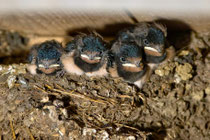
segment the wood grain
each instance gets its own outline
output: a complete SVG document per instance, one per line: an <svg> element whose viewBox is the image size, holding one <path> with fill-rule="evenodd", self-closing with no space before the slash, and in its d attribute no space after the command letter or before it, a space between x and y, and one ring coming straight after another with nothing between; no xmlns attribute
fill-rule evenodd
<svg viewBox="0 0 210 140"><path fill-rule="evenodd" d="M115 35L117 31L123 28L128 26L136 21L140 22L141 21L151 21L156 20L171 25L176 27L174 28L186 28L190 27L198 31L206 31L210 29L210 16L204 16L194 15L193 17L174 15L169 15L166 13L151 13L153 12L146 13L130 12L130 14L123 10L119 10L115 11L114 10L109 12L100 12L94 11L87 13L80 11L61 11L53 12L55 11L41 12L21 12L5 14L5 13L0 15L0 29L6 29L18 31L27 34L33 34L45 36L59 36L74 35L80 32L89 32L89 30L95 30L105 36Z"/></svg>

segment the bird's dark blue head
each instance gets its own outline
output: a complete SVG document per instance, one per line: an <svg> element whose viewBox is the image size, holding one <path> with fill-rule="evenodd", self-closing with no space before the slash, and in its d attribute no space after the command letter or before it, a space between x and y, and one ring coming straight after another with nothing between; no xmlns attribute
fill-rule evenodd
<svg viewBox="0 0 210 140"><path fill-rule="evenodd" d="M139 47L136 43L132 42L126 42L118 44L120 45L120 46L118 50L115 54L115 58L117 65L123 68L124 70L133 72L137 72L142 71L144 67L143 52L142 47Z"/></svg>
<svg viewBox="0 0 210 140"><path fill-rule="evenodd" d="M98 37L91 35L89 36L85 36L82 41L83 41L84 47L83 45L83 49L84 51L88 50L86 51L98 52L105 51L106 49L104 41L102 41L102 39Z"/></svg>
<svg viewBox="0 0 210 140"><path fill-rule="evenodd" d="M118 55L120 56L131 57L141 57L142 56L142 52L141 49L137 44L129 42L130 43L122 43L120 48L119 51Z"/></svg>
<svg viewBox="0 0 210 140"><path fill-rule="evenodd" d="M165 43L166 39L163 31L162 31L158 28L154 26L152 26L148 28L148 32L146 36L145 38L144 36L142 43L144 47L145 53L153 56L162 56L165 52Z"/></svg>
<svg viewBox="0 0 210 140"><path fill-rule="evenodd" d="M102 58L104 54L107 50L105 42L99 37L92 35L88 35L82 38L82 42L81 46L79 46L80 55L81 59L87 62L88 63L99 63Z"/></svg>
<svg viewBox="0 0 210 140"><path fill-rule="evenodd" d="M62 54L62 45L55 41L46 41L38 46L37 51L37 55L36 64L38 68L39 71L41 71L46 74L50 74L55 72L55 71L59 70L61 65L60 58Z"/></svg>
<svg viewBox="0 0 210 140"><path fill-rule="evenodd" d="M39 60L47 60L58 59L60 58L62 54L61 55L60 49L62 48L60 44L54 41L49 41L45 42L41 44L40 45L38 49L38 56Z"/></svg>
<svg viewBox="0 0 210 140"><path fill-rule="evenodd" d="M154 44L164 44L165 42L165 37L163 32L159 29L152 27L150 29L149 27L148 36L147 34L147 39L148 41L153 43Z"/></svg>
<svg viewBox="0 0 210 140"><path fill-rule="evenodd" d="M133 33L133 28L129 27L131 28L127 28L119 32L117 36L117 39L122 42L130 42L134 41L134 37L132 33Z"/></svg>

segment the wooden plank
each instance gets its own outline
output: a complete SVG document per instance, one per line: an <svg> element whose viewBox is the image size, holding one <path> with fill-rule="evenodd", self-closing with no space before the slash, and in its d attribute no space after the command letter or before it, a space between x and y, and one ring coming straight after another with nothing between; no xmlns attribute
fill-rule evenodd
<svg viewBox="0 0 210 140"><path fill-rule="evenodd" d="M53 12L35 13L19 12L16 14L0 15L0 29L6 29L13 30L21 32L28 34L32 34L52 36L65 35L74 35L78 32L86 32L93 29L106 36L113 35L119 30L123 28L128 26L134 22L130 16L124 11L112 12L116 14L109 15L106 13L100 12L95 14L91 13L74 12L70 12L64 11L66 12ZM198 31L206 31L210 29L210 18L206 17L196 16L192 17L178 16L173 16L165 14L156 14L148 13L150 14L142 13L138 13L132 12L133 16L139 21L148 21L157 20L170 25L173 24L177 27L182 27L181 23L186 25Z"/></svg>

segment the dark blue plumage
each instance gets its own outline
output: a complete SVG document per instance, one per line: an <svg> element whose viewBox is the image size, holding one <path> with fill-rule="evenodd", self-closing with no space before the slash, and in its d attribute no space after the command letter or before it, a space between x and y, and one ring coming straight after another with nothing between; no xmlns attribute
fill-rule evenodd
<svg viewBox="0 0 210 140"><path fill-rule="evenodd" d="M138 47L139 46L135 43L126 43L125 45L125 43L121 45L120 50L117 54L119 56L134 57L142 57L142 50L143 52L142 48Z"/></svg>
<svg viewBox="0 0 210 140"><path fill-rule="evenodd" d="M111 62L108 69L112 77L121 77L126 81L134 84L141 88L144 82L145 76L149 73L147 72L148 68L147 65L145 63L143 56L143 47L139 47L135 42L124 41L118 40L114 43L113 44L111 50L110 54L109 52L110 57L109 57ZM142 79L143 77L143 81Z"/></svg>
<svg viewBox="0 0 210 140"><path fill-rule="evenodd" d="M56 59L60 58L62 54L61 53L59 49L61 49L61 45L58 42L54 41L48 41L46 42L45 42L39 45L39 47L37 51L38 55L37 57L41 60L45 59L46 60Z"/></svg>
<svg viewBox="0 0 210 140"><path fill-rule="evenodd" d="M66 54L61 60L64 66L64 69L69 73L73 73L79 75L85 74L88 76L104 76L108 75L107 70L106 72L107 60L107 49L108 51L106 44L101 37L95 34L90 34L88 35L80 35L78 36L73 40L67 44L66 49L65 49L67 53Z"/></svg>
<svg viewBox="0 0 210 140"><path fill-rule="evenodd" d="M132 36L133 30L134 28L133 27L129 27L129 28L124 29L120 31L117 35L117 39L121 41L122 42L130 42L135 41L134 38L133 34Z"/></svg>
<svg viewBox="0 0 210 140"><path fill-rule="evenodd" d="M101 38L91 35L89 36L85 36L82 41L83 41L84 44L83 49L84 51L88 50L86 51L95 51L99 52L101 51L105 51L106 49L105 43L103 42Z"/></svg>
<svg viewBox="0 0 210 140"><path fill-rule="evenodd" d="M44 73L48 75L55 74L57 74L57 72L62 70L62 64L60 60L60 58L63 52L63 49L61 44L53 40L49 41L47 41L40 44L38 44L31 48L30 54L28 58L30 63L27 68L28 70L31 74Z"/></svg>
<svg viewBox="0 0 210 140"><path fill-rule="evenodd" d="M138 24L134 27L131 30L130 28L122 30L118 36L118 40L119 40L122 42L135 42L140 46L138 47L144 48L144 55L146 62L151 63L161 63L166 58L165 49L166 41L166 37L167 33L166 32L166 28L160 24L154 23L150 23L144 22Z"/></svg>
<svg viewBox="0 0 210 140"><path fill-rule="evenodd" d="M149 42L150 42L154 44L164 44L165 42L165 37L163 32L159 29L152 27L150 27L148 32L148 36L147 34L146 38L148 41Z"/></svg>

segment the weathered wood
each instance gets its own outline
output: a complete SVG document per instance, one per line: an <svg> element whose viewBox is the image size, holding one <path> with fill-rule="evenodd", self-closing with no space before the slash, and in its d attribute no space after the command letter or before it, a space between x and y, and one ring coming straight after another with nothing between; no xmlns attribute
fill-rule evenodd
<svg viewBox="0 0 210 140"><path fill-rule="evenodd" d="M96 12L98 11L88 13L76 11L62 11L56 12L52 11L44 12L21 12L5 14L0 14L0 28L3 29L16 30L14 31L22 32L28 34L32 34L52 36L65 35L74 35L78 32L86 32L93 29L106 36L114 35L117 31L134 23L134 19L124 10L118 11L113 10L112 14L105 12ZM144 21L150 21L157 20L162 22L165 24L169 23L170 26L173 25L177 28L186 28L190 27L198 31L206 31L210 29L210 15L193 15L189 16L184 14L185 13L180 13L180 15L173 15L165 13L158 13L150 12L146 13L131 12L133 17L139 22Z"/></svg>
<svg viewBox="0 0 210 140"><path fill-rule="evenodd" d="M171 0L170 1L166 0L129 0L118 1L102 0L63 0L38 0L34 1L20 0L5 0L0 5L0 29L5 29L14 30L28 34L46 35L48 36L71 35L80 32L88 31L88 29L94 29L106 36L109 36L114 34L120 29L127 26L132 23L136 22L158 20L176 28L189 28L189 27L198 31L206 31L210 29L210 17L209 0L197 1L187 0L183 1Z"/></svg>

